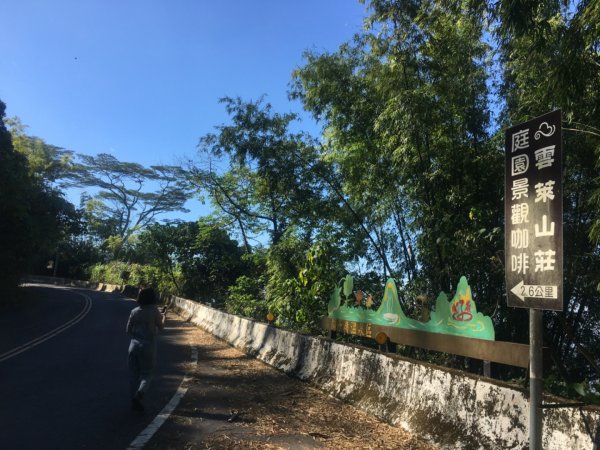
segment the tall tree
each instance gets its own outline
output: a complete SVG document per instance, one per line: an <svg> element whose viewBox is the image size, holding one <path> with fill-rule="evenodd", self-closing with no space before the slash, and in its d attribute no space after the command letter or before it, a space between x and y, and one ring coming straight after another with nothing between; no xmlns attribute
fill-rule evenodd
<svg viewBox="0 0 600 450"><path fill-rule="evenodd" d="M20 276L31 269L36 259L44 258L53 253L77 220L73 205L66 201L59 192L51 187L47 179L31 169L27 155L14 149L11 135L4 122L5 105L0 100L0 276L2 280L0 286L15 287Z"/></svg>
<svg viewBox="0 0 600 450"><path fill-rule="evenodd" d="M78 155L78 161L71 176L70 186L98 189L93 196L83 196L88 220L94 230L102 240L112 239L119 255L119 245L126 245L131 235L154 222L159 215L170 212L188 211L184 206L189 197L189 190L183 169L176 166L155 166L145 167L137 163L122 162L110 154L100 154L96 156Z"/></svg>
<svg viewBox="0 0 600 450"><path fill-rule="evenodd" d="M547 337L559 358L584 373L597 366L598 354L590 345L598 336L598 241L600 193L597 172L600 133L597 128L600 100L600 29L597 22L598 2L588 1L509 2L424 0L420 1L371 0L365 31L333 54L306 53L307 64L295 72L292 93L324 125L324 158L333 162L345 192L364 214L391 256L397 254L398 277L413 280L406 286L413 289L448 290L461 273L468 276L484 312L494 314L499 338L518 340L526 338L523 312L505 308L502 258L502 128L560 107L565 117L565 299L565 314L551 314ZM503 108L498 122L490 122L490 112ZM487 102L495 94L493 109ZM404 273L412 268L413 277Z"/></svg>
<svg viewBox="0 0 600 450"><path fill-rule="evenodd" d="M504 121L508 124L517 123L557 108L563 111L564 174L563 178L564 232L564 312L547 314L546 341L552 348L565 378L589 376L591 370L600 373L600 350L596 344L600 334L597 325L600 321L600 293L598 289L600 281L600 249L594 224L600 224L600 180L598 173L600 154L600 50L599 3L594 1L563 2L558 0L548 0L543 2L499 2L493 11L497 17L496 35L499 45L503 75L502 94L504 102Z"/></svg>
<svg viewBox="0 0 600 450"><path fill-rule="evenodd" d="M184 293L205 301L212 300L222 304L229 286L233 285L236 279L243 274L244 265L241 259L243 251L235 240L231 239L228 233L220 224L208 219L200 219L196 226L197 231L193 246L180 248L180 264L185 280Z"/></svg>
<svg viewBox="0 0 600 450"><path fill-rule="evenodd" d="M19 278L26 266L31 247L28 237L27 228L23 226L30 221L30 213L28 209L27 200L31 195L28 187L31 183L28 173L26 160L24 156L14 151L10 133L7 129L4 122L5 104L0 101L0 276L3 280L0 284L4 289L16 287Z"/></svg>
<svg viewBox="0 0 600 450"><path fill-rule="evenodd" d="M137 262L154 265L164 272L169 277L176 289L178 295L183 295L184 289L181 271L182 264L188 259L187 255L195 246L198 233L198 224L194 222L186 222L170 224L150 224L145 230L141 232L137 240L135 252Z"/></svg>
<svg viewBox="0 0 600 450"><path fill-rule="evenodd" d="M197 186L208 191L218 208L238 226L247 245L249 232L268 232L271 243L276 244L291 225L298 226L310 233L319 217L313 205L319 200L320 180L303 166L302 161L314 159L314 149L312 140L302 133L292 133L289 127L298 118L293 114L281 114L272 112L272 107L262 99L254 102L225 97L221 100L231 118L231 123L217 127L218 133L210 133L200 139L199 150L205 157L204 167L192 169Z"/></svg>
<svg viewBox="0 0 600 450"><path fill-rule="evenodd" d="M245 265L241 259L243 251L235 240L231 239L221 223L210 218L202 218L197 222L179 222L167 224L153 224L147 227L138 236L132 260L140 263L153 265L168 277L177 290L177 294L204 301L213 300L223 302L227 290L245 270Z"/></svg>
<svg viewBox="0 0 600 450"><path fill-rule="evenodd" d="M71 168L74 156L73 152L47 143L42 138L31 136L26 134L27 126L23 124L17 116L6 120L5 121L11 133L14 150L22 154L27 158L30 174L36 178L50 185L57 182L66 177Z"/></svg>
<svg viewBox="0 0 600 450"><path fill-rule="evenodd" d="M490 143L486 79L488 47L483 41L483 15L460 2L424 1L420 2L372 1L366 31L332 54L306 53L307 64L295 72L292 96L301 99L306 107L324 126L325 145L323 158L333 161L343 184L343 190L366 217L366 221L395 265L394 274L416 291L427 290L434 295L441 289L451 290L461 274L468 275L490 312L501 296L501 274L494 255L501 246L501 152Z"/></svg>

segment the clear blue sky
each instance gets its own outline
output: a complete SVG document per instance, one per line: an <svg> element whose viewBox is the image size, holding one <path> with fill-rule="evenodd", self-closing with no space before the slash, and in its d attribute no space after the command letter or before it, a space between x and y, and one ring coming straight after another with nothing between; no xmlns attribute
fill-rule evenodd
<svg viewBox="0 0 600 450"><path fill-rule="evenodd" d="M109 152L121 160L151 165L176 163L180 157L193 156L199 138L228 119L218 100L222 96L239 96L246 100L256 99L264 93L277 112L301 112L301 106L286 99L292 70L303 63L303 50L334 51L361 29L366 7L355 0L101 0L0 0L0 98L7 106L7 117L18 116L28 127L28 133L43 138L47 143L85 154ZM305 118L302 128L316 134L316 126Z"/></svg>

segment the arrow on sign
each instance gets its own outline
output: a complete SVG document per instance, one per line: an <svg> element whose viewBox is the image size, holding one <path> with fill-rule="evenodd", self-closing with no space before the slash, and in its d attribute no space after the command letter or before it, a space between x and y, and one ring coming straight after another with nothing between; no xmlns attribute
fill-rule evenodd
<svg viewBox="0 0 600 450"><path fill-rule="evenodd" d="M530 298L553 299L558 299L558 286L532 285L525 285L523 281L522 281L510 290L514 294L523 302L526 297Z"/></svg>

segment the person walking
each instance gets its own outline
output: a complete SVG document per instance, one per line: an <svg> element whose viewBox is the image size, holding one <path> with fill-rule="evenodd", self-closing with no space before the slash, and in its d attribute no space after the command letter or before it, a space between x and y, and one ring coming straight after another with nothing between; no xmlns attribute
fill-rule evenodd
<svg viewBox="0 0 600 450"><path fill-rule="evenodd" d="M138 306L132 310L127 324L126 331L131 338L128 354L128 364L130 375L130 385L132 409L139 411L144 411L142 400L150 385L156 360L157 333L164 328L165 318L165 313L160 311L156 305L156 295L151 286L140 290L137 299Z"/></svg>

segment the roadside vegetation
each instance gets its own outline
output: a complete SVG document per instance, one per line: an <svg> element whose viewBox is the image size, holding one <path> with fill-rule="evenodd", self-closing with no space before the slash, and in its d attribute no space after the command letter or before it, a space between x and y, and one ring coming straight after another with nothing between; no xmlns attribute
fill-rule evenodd
<svg viewBox="0 0 600 450"><path fill-rule="evenodd" d="M9 298L21 275L30 273L124 284L151 284L166 292L204 302L262 321L271 312L277 325L304 332L319 333L319 319L326 314L329 293L348 272L353 274L356 286L379 302L388 276L396 280L404 311L416 319L432 307L439 291L451 292L462 275L467 277L479 310L493 319L497 340L524 342L528 340L528 311L507 307L504 282L503 129L560 107L563 115L564 175L564 311L544 313L544 345L550 348L553 363L546 371L548 389L559 394L596 402L600 388L600 140L600 3L588 0L528 2L370 0L367 4L364 31L332 53L305 52L303 65L294 70L289 93L322 126L319 137L301 132L297 114L274 111L266 99L222 98L229 120L216 126L215 132L199 137L197 159L181 165L145 167L104 154L90 156L57 147L29 134L18 118L4 118L4 104L0 103L0 271L3 301ZM194 196L212 204L214 213L193 222L159 220L167 213L185 211L185 201ZM470 371L481 371L481 362L409 348L400 349L406 355ZM496 366L492 375L506 380L524 376L523 370ZM70 204L61 192L74 187L86 190L79 205Z"/></svg>

